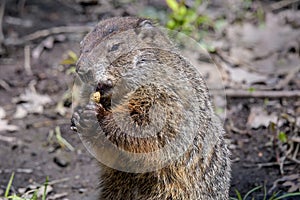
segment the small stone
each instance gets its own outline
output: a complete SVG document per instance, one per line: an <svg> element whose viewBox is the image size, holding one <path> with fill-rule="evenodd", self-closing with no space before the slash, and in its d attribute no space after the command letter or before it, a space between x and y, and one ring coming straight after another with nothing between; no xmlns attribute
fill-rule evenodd
<svg viewBox="0 0 300 200"><path fill-rule="evenodd" d="M60 157L54 157L54 162L60 167L67 167L69 163L69 162L64 159Z"/></svg>
<svg viewBox="0 0 300 200"><path fill-rule="evenodd" d="M66 155L66 152L63 152L60 150L59 149L56 153L55 157L54 158L54 163L55 163L60 167L66 167L68 166L70 162L70 159L67 153Z"/></svg>
<svg viewBox="0 0 300 200"><path fill-rule="evenodd" d="M26 188L19 188L18 191L20 194L24 194L26 192ZM0 195L1 195L1 194L0 193Z"/></svg>
<svg viewBox="0 0 300 200"><path fill-rule="evenodd" d="M84 193L88 190L85 188L80 188L79 191L79 193Z"/></svg>

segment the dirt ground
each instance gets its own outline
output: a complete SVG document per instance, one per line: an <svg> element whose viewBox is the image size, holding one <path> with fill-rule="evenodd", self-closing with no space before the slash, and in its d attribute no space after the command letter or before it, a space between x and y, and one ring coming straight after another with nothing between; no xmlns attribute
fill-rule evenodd
<svg viewBox="0 0 300 200"><path fill-rule="evenodd" d="M3 30L6 41L1 45L0 58L0 106L5 112L5 117L1 116L0 149L0 197L3 196L12 172L16 172L11 191L21 194L43 183L48 175L51 188L48 199L93 199L97 192L97 178L98 170L96 161L86 150L77 134L70 130L70 120L72 113L72 107L70 98L65 98L73 84L74 74L70 72L70 66L61 64L67 57L70 50L79 55L79 43L89 26L93 26L100 19L115 16L138 15L137 10L143 10L146 6L161 7L166 5L158 1L140 1L132 6L122 3L99 1L88 1L80 4L72 1L52 0L41 1L37 0L7 0L3 20ZM241 97L241 95L228 95L226 104L227 112L224 125L227 133L226 137L230 142L233 163L232 167L231 196L235 196L235 188L243 194L257 186L265 186L270 193L277 192L283 194L288 191L300 191L300 177L299 150L287 145L280 143L277 136L278 130L285 133L288 138L295 136L299 141L292 143L299 146L300 104L299 95L280 95L269 98ZM270 115L277 115L277 120L274 129L270 124L257 126L251 125L250 116L261 115L254 112L253 107L262 108ZM60 26L72 26L81 27L71 33L51 34L27 40L23 37L38 30ZM280 91L300 90L300 75L298 67L292 77L286 85L282 86ZM291 52L299 59L300 40L297 40ZM296 161L282 156L286 152L289 147L295 154ZM58 132L71 144L74 149L61 143L57 136ZM17 112L17 108L22 105L31 109L36 108L33 113L27 110ZM26 68L26 53L30 48L30 69ZM277 81L282 79L286 80L287 73L273 75ZM297 5L284 7L285 11L290 9L295 10L299 13L299 4ZM256 199L262 199L262 189L255 193ZM37 100L41 97L33 95L43 95L44 102ZM227 89L231 89L230 84L225 83ZM273 1L265 1L266 5L273 3ZM300 63L296 60L294 64L299 67ZM274 15L279 15L280 11L275 11ZM17 45L18 38L23 38ZM299 197L285 199L300 199ZM217 58L224 57L217 54ZM260 122L266 118L259 118ZM283 164L280 171L280 162ZM3 122L8 122L9 126ZM41 110L37 109L40 105Z"/></svg>

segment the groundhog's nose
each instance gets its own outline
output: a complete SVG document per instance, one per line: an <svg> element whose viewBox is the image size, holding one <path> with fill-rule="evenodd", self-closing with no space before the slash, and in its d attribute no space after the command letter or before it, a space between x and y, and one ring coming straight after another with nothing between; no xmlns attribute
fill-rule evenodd
<svg viewBox="0 0 300 200"><path fill-rule="evenodd" d="M89 84L93 83L95 77L94 76L93 67L90 65L88 60L81 56L80 57L76 64L76 71L80 78L84 83L89 83Z"/></svg>
<svg viewBox="0 0 300 200"><path fill-rule="evenodd" d="M77 72L77 74L78 74L80 78L84 83L91 84L94 82L94 78L92 70L82 70L80 68Z"/></svg>
<svg viewBox="0 0 300 200"><path fill-rule="evenodd" d="M96 91L100 91L100 92L102 95L108 91L113 87L113 83L112 80L109 79L104 81L98 82Z"/></svg>

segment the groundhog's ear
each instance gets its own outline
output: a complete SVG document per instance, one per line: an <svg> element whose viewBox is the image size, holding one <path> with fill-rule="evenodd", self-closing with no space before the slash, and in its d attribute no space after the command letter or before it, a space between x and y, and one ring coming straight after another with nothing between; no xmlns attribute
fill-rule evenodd
<svg viewBox="0 0 300 200"><path fill-rule="evenodd" d="M139 23L139 27L152 28L153 28L153 24L150 20L146 19L144 20Z"/></svg>

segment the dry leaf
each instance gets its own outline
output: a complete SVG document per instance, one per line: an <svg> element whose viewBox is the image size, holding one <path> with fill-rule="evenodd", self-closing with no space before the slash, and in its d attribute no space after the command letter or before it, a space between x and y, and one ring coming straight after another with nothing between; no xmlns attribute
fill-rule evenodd
<svg viewBox="0 0 300 200"><path fill-rule="evenodd" d="M10 125L8 124L8 120L4 120L3 118L5 118L6 114L4 109L1 106L0 109L0 132L3 131L9 131L11 132L19 130L19 127L14 125Z"/></svg>
<svg viewBox="0 0 300 200"><path fill-rule="evenodd" d="M22 94L18 97L13 99L13 102L18 103L18 102L22 102L21 104L17 106L17 108L16 113L14 117L17 118L21 118L25 117L28 113L35 113L39 114L43 113L44 107L46 104L51 103L51 98L47 95L43 95L39 94L32 90L27 89L24 94Z"/></svg>
<svg viewBox="0 0 300 200"><path fill-rule="evenodd" d="M0 108L0 119L3 119L6 115L5 111L1 106Z"/></svg>
<svg viewBox="0 0 300 200"><path fill-rule="evenodd" d="M268 114L262 107L252 107L250 113L248 117L247 124L249 126L254 129L256 129L260 127L268 127L270 123L271 122L272 122L276 123L278 118L277 114L275 113Z"/></svg>
<svg viewBox="0 0 300 200"><path fill-rule="evenodd" d="M16 111L13 117L15 119L21 119L25 117L28 113L26 109L24 108L22 104L20 105L18 105L16 109Z"/></svg>
<svg viewBox="0 0 300 200"><path fill-rule="evenodd" d="M19 127L14 125L10 125L8 124L8 120L6 120L0 119L0 132L3 131L9 131L11 132L19 130Z"/></svg>

